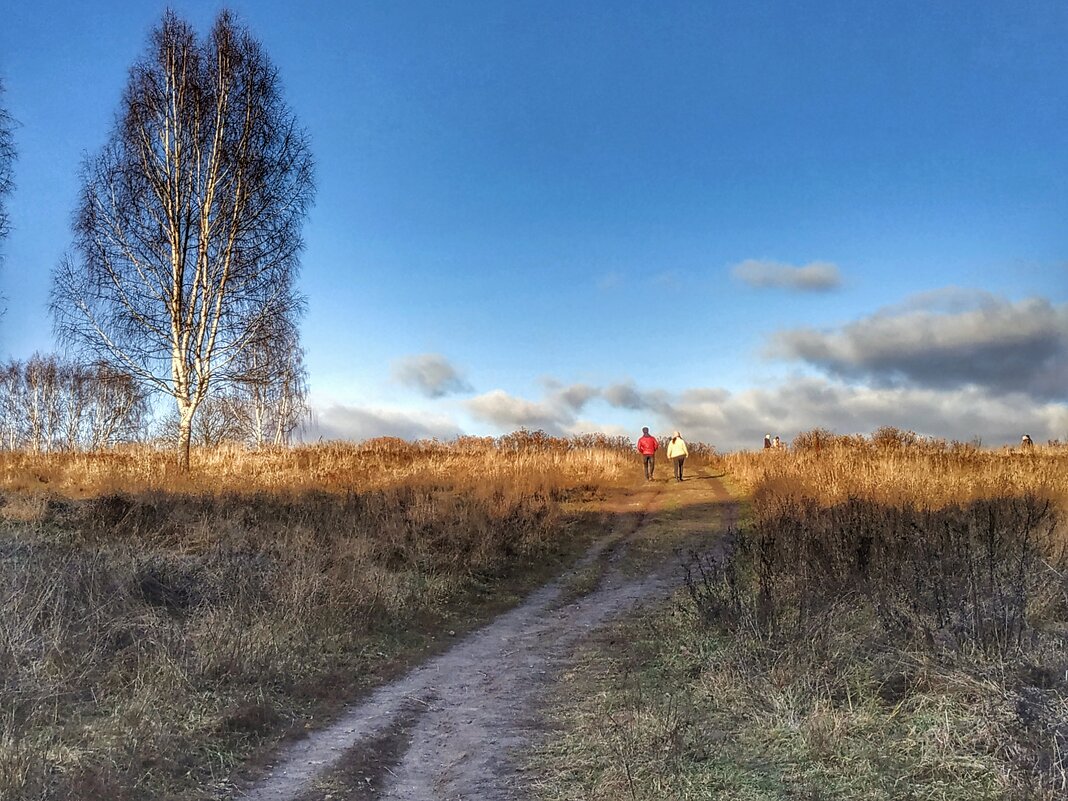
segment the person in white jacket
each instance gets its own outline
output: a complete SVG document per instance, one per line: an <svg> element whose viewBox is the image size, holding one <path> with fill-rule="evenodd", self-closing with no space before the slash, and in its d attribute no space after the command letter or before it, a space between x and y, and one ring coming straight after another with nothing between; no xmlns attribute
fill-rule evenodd
<svg viewBox="0 0 1068 801"><path fill-rule="evenodd" d="M679 431L675 431L672 435L667 447L667 455L669 460L673 463L676 481L683 482L683 465L688 452L686 444Z"/></svg>

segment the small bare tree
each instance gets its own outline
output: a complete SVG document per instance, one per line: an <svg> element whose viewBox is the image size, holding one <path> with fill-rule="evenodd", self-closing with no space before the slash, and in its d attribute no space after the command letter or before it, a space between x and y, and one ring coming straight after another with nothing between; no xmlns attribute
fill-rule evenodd
<svg viewBox="0 0 1068 801"><path fill-rule="evenodd" d="M66 450L94 450L134 439L143 426L149 405L141 386L128 375L121 374L104 365L83 365L63 360L52 354L35 354L25 362L12 361L0 367L0 450L26 449L35 452Z"/></svg>
<svg viewBox="0 0 1068 801"><path fill-rule="evenodd" d="M257 41L226 12L220 14L208 39L200 41L191 27L169 10L151 37L148 54L132 68L114 133L102 152L84 164L82 196L74 225L75 255L65 259L54 273L52 308L58 334L69 343L176 400L180 462L188 468L193 415L209 394L241 381L245 352L272 341L279 320L295 328L304 303L295 285L302 245L301 228L313 195L312 161L304 134L280 94L278 75Z"/></svg>
<svg viewBox="0 0 1068 801"><path fill-rule="evenodd" d="M244 442L244 433L240 418L235 412L232 394L218 396L213 394L205 399L195 419L192 434L193 443L200 446L216 447L225 443L233 443L240 444ZM176 429L172 424L172 431Z"/></svg>
<svg viewBox="0 0 1068 801"><path fill-rule="evenodd" d="M294 327L279 320L271 337L248 349L243 358L245 380L234 389L233 410L241 419L246 441L255 447L288 445L292 435L306 419L308 412L307 401L307 378L298 333Z"/></svg>

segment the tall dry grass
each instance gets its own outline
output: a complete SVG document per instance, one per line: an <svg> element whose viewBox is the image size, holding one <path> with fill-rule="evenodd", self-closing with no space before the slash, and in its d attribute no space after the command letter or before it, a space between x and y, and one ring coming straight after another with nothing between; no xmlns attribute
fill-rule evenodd
<svg viewBox="0 0 1068 801"><path fill-rule="evenodd" d="M497 596L507 595L574 546L574 499L601 492L640 469L626 442L594 438L562 440L524 433L496 440L467 439L445 444L380 440L360 445L332 444L263 452L223 450L197 452L192 473L177 473L171 454L140 447L89 455L0 453L0 799L204 799L224 792L229 773L242 759L372 682L397 659L487 614Z"/></svg>
<svg viewBox="0 0 1068 801"><path fill-rule="evenodd" d="M882 503L908 502L929 507L989 498L1032 494L1068 504L1068 446L1035 446L1028 448L983 449L971 444L925 439L906 431L882 429L869 437L839 437L819 430L801 434L789 449L737 452L722 457L727 471L747 495L763 496L767 494L803 496L829 504L844 502L850 498L862 498Z"/></svg>
<svg viewBox="0 0 1068 801"><path fill-rule="evenodd" d="M524 431L498 438L463 437L449 442L423 441L412 443L393 438L380 438L361 443L334 442L288 448L247 449L236 445L193 450L191 471L182 472L171 449L132 444L100 452L62 452L37 454L20 451L0 451L0 491L35 492L78 498L115 492L242 493L361 492L408 483L443 483L456 487L472 487L497 482L516 489L571 487L586 481L599 483L633 473L631 444L627 439L593 435L563 439Z"/></svg>

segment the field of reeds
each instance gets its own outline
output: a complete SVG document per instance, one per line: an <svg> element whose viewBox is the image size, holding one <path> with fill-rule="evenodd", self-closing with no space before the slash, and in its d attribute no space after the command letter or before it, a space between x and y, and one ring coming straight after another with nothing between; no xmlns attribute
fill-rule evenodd
<svg viewBox="0 0 1068 801"><path fill-rule="evenodd" d="M719 554L680 554L688 585L668 608L650 610L621 630L608 632L582 654L558 691L557 733L536 754L535 765L553 767L556 777L538 788L543 799L613 798L876 799L1061 799L1068 791L1068 447L985 450L972 445L927 440L886 428L869 437L840 438L818 430L801 436L787 450L728 454L723 460L728 479L744 503L742 521Z"/></svg>
<svg viewBox="0 0 1068 801"><path fill-rule="evenodd" d="M140 447L98 453L0 454L0 799L189 799L215 797L237 764L329 716L331 710L500 610L575 554L589 538L586 499L595 497L637 472L628 442L594 437L562 440L523 432L509 437L409 444L395 439L258 451L227 449L195 452L190 474L177 471L172 453Z"/></svg>

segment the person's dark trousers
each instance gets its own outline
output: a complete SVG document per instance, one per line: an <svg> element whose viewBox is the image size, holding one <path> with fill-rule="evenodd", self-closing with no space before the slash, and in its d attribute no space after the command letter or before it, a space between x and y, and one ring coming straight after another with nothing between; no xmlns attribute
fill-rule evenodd
<svg viewBox="0 0 1068 801"><path fill-rule="evenodd" d="M674 465L675 477L677 481L683 481L683 465L685 458L684 456L679 456L673 458Z"/></svg>
<svg viewBox="0 0 1068 801"><path fill-rule="evenodd" d="M655 455L643 455L643 459L645 475L646 480L652 480L655 466Z"/></svg>

